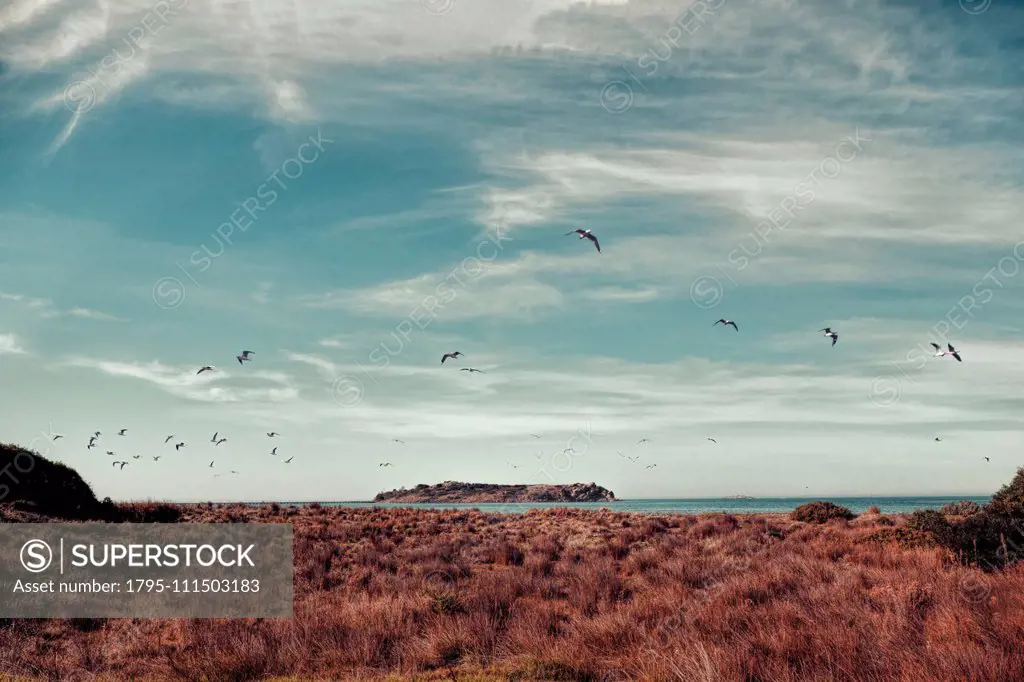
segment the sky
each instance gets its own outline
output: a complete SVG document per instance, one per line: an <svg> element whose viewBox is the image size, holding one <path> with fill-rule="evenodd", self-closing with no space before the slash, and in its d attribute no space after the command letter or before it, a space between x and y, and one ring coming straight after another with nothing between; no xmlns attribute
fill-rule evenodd
<svg viewBox="0 0 1024 682"><path fill-rule="evenodd" d="M959 2L564 0L165 0L10 0L0 10L0 437L77 468L100 498L169 500L365 500L382 490L448 480L501 483L596 482L623 498L991 494L1021 466L1024 281L1024 6L1006 0ZM964 361L932 356L931 342L955 345ZM603 251L565 232L591 228ZM819 330L828 326L840 335L835 347ZM441 366L443 352L465 353Z"/></svg>

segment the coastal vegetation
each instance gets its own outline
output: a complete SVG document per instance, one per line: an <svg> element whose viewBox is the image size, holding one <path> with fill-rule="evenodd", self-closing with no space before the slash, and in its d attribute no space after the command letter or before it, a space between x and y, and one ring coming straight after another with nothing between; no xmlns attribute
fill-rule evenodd
<svg viewBox="0 0 1024 682"><path fill-rule="evenodd" d="M96 503L128 519L173 513L186 523L291 523L294 529L295 611L294 619L202 620L0 620L0 673L27 679L234 680L425 680L720 681L1019 680L1024 664L1024 566L1006 534L1024 507L1024 471L978 513L951 516L935 511L909 515L851 514L824 503L814 505L803 521L788 515L657 515L560 508L505 515L471 510L262 505L173 505ZM0 516L9 521L50 521L30 499L0 506ZM981 563L993 539L1007 550L998 562ZM978 532L978 552L962 551L967 532Z"/></svg>

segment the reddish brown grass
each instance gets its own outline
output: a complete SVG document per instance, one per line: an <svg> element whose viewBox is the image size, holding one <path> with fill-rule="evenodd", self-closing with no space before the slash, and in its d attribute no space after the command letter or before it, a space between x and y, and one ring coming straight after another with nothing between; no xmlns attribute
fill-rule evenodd
<svg viewBox="0 0 1024 682"><path fill-rule="evenodd" d="M296 616L293 620L203 620L11 621L0 623L0 672L39 679L196 680L319 679L346 680L646 680L790 682L964 680L999 682L1024 677L1024 568L989 574L959 565L947 551L929 545L897 515L877 524L874 516L809 525L781 516L645 516L604 511L550 510L503 516L478 512L381 509L246 507L183 507L185 521L288 522L294 524Z"/></svg>

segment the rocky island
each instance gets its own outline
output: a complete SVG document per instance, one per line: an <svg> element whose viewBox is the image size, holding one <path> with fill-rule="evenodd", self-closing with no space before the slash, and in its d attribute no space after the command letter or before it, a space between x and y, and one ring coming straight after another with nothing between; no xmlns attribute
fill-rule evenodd
<svg viewBox="0 0 1024 682"><path fill-rule="evenodd" d="M446 481L436 485L421 484L411 489L403 488L380 493L374 498L373 502L430 503L506 503L529 502L616 502L613 492L593 483L518 485L507 485Z"/></svg>

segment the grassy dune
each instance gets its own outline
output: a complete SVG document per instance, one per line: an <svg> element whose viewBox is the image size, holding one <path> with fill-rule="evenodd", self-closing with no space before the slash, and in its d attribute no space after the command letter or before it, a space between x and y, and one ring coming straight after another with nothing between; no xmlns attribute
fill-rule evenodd
<svg viewBox="0 0 1024 682"><path fill-rule="evenodd" d="M295 620L207 620L9 621L0 623L0 670L26 679L209 680L613 680L754 681L932 680L1001 682L1024 677L1024 565L989 573L962 566L949 551L936 546L928 533L905 529L906 518L867 514L851 520L806 523L775 515L647 516L615 512L556 509L504 516L479 512L400 509L280 508L273 506L182 507L183 521L295 524Z"/></svg>

